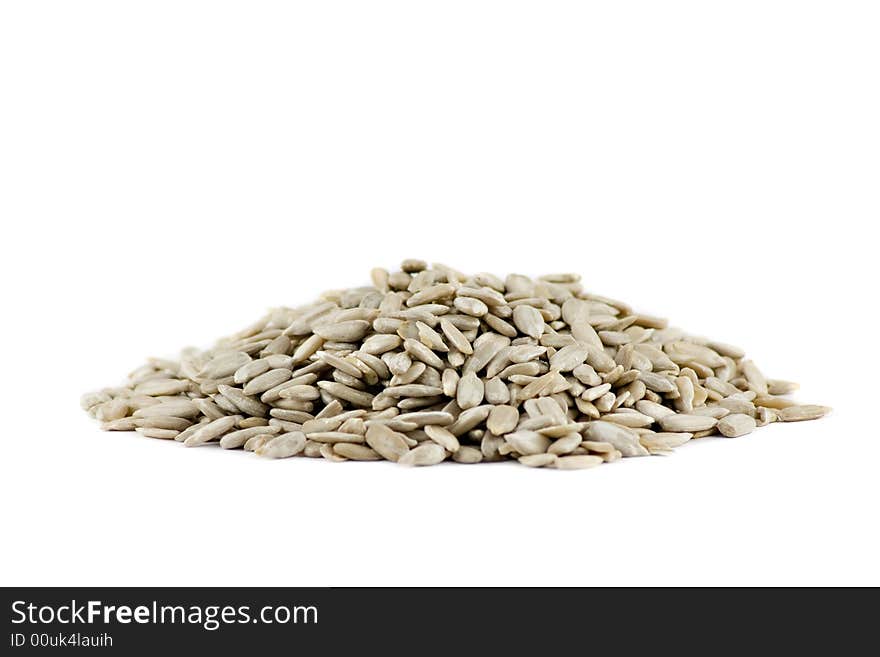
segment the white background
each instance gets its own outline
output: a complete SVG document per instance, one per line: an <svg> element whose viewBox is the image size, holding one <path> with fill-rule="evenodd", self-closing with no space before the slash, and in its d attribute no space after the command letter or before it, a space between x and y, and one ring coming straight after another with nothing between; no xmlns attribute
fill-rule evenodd
<svg viewBox="0 0 880 657"><path fill-rule="evenodd" d="M2 405L0 584L11 585L300 585L880 584L878 524L877 305L880 154L880 16L873 2L319 2L153 2L4 2L0 8L0 206L3 228ZM584 472L539 471L505 464L406 469L389 464L260 459L252 455L103 432L77 406L81 392L117 383L147 355L174 355L183 345L204 345L255 320L267 307L308 301L325 288L366 284L371 266L394 267L404 256L438 260L466 271L581 272L587 289L629 301L693 332L744 346L768 375L802 382L799 400L836 407L826 421L770 427L738 440L705 439L664 458L632 459Z"/></svg>

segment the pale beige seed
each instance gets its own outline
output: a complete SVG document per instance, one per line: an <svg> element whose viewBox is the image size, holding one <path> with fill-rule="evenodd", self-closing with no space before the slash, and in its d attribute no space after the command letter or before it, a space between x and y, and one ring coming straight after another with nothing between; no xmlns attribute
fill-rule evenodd
<svg viewBox="0 0 880 657"><path fill-rule="evenodd" d="M359 379L363 378L363 371L354 364L335 354L330 353L327 351L320 351L316 353L320 360L342 373L354 378Z"/></svg>
<svg viewBox="0 0 880 657"><path fill-rule="evenodd" d="M244 395L258 395L290 379L291 375L291 370L283 368L270 370L253 378L244 386L243 391Z"/></svg>
<svg viewBox="0 0 880 657"><path fill-rule="evenodd" d="M403 432L403 433L416 431L420 426L413 422L404 421L394 418L389 419L375 420L370 420L368 424L380 424L398 432Z"/></svg>
<svg viewBox="0 0 880 657"><path fill-rule="evenodd" d="M513 363L523 363L535 360L547 352L547 347L539 345L527 344L523 344L509 347L504 354L508 360Z"/></svg>
<svg viewBox="0 0 880 657"><path fill-rule="evenodd" d="M263 356L271 354L287 354L291 347L291 341L289 337L285 335L280 335L273 339L260 351L260 355Z"/></svg>
<svg viewBox="0 0 880 657"><path fill-rule="evenodd" d="M443 368L443 361L429 348L420 342L414 339L406 339L404 342L404 349L409 353L411 357L423 362L432 367L439 369Z"/></svg>
<svg viewBox="0 0 880 657"><path fill-rule="evenodd" d="M517 452L522 455L536 454L546 452L551 443L550 439L535 431L525 430L521 430L504 435L504 440Z"/></svg>
<svg viewBox="0 0 880 657"><path fill-rule="evenodd" d="M443 447L435 443L428 442L419 445L400 457L397 462L399 465L416 466L425 466L438 464L445 460L447 453Z"/></svg>
<svg viewBox="0 0 880 657"><path fill-rule="evenodd" d="M155 379L146 381L135 386L134 391L135 394L154 396L165 396L176 395L188 391L192 385L190 382L176 379L166 378L164 379Z"/></svg>
<svg viewBox="0 0 880 657"><path fill-rule="evenodd" d="M604 461L602 457L590 455L573 455L558 457L555 462L556 469L563 470L570 470L585 469L601 465Z"/></svg>
<svg viewBox="0 0 880 657"><path fill-rule="evenodd" d="M460 448L460 444L457 438L445 428L437 425L428 425L423 428L429 438L441 446L449 452L455 454Z"/></svg>
<svg viewBox="0 0 880 657"><path fill-rule="evenodd" d="M721 406L702 406L704 407L695 408L691 414L692 415L698 415L711 417L716 419L720 419L730 414L730 410Z"/></svg>
<svg viewBox="0 0 880 657"><path fill-rule="evenodd" d="M279 398L286 399L296 399L304 401L308 401L318 399L320 395L319 389L311 385L291 385L291 386L281 389L278 394Z"/></svg>
<svg viewBox="0 0 880 657"><path fill-rule="evenodd" d="M216 356L203 366L198 375L200 379L219 379L233 375L235 371L252 359L247 353L239 352L227 352Z"/></svg>
<svg viewBox="0 0 880 657"><path fill-rule="evenodd" d="M477 287L467 286L460 287L457 291L457 296L462 297L462 296L471 297L479 299L490 306L504 306L508 303L499 290L503 290L503 283L502 285L490 286Z"/></svg>
<svg viewBox="0 0 880 657"><path fill-rule="evenodd" d="M302 431L307 434L314 432L329 431L334 431L339 428L344 421L344 419L338 415L333 417L315 418L306 421L302 423Z"/></svg>
<svg viewBox="0 0 880 657"><path fill-rule="evenodd" d="M244 451L253 452L260 448L263 445L274 438L273 434L265 433L253 436L246 441L243 447Z"/></svg>
<svg viewBox="0 0 880 657"><path fill-rule="evenodd" d="M465 464L473 464L481 462L483 459L483 455L480 449L470 446L461 446L459 450L452 454L452 458L455 462Z"/></svg>
<svg viewBox="0 0 880 657"><path fill-rule="evenodd" d="M712 429L717 425L718 421L715 417L689 414L676 414L661 418L658 422L664 431L676 433L685 432L692 433Z"/></svg>
<svg viewBox="0 0 880 657"><path fill-rule="evenodd" d="M447 352L450 350L439 333L422 321L416 323L418 334L418 338L420 342L429 348L436 351Z"/></svg>
<svg viewBox="0 0 880 657"><path fill-rule="evenodd" d="M182 399L163 402L153 405L140 408L133 413L133 417L144 417L167 416L186 418L191 418L199 415L200 411L192 401Z"/></svg>
<svg viewBox="0 0 880 657"><path fill-rule="evenodd" d="M325 445L311 441L307 440L304 448L301 453L304 457L313 458L318 458L322 457L321 450Z"/></svg>
<svg viewBox="0 0 880 657"><path fill-rule="evenodd" d="M232 430L238 421L243 418L240 416L226 416L212 421L202 426L183 441L185 446L191 447L200 445L218 438Z"/></svg>
<svg viewBox="0 0 880 657"><path fill-rule="evenodd" d="M610 383L604 383L598 386L586 389L579 397L585 401L594 401L602 397L608 393L612 387Z"/></svg>
<svg viewBox="0 0 880 657"><path fill-rule="evenodd" d="M417 427L423 427L430 424L441 426L446 426L452 424L455 419L453 415L446 411L415 411L417 412L403 413L395 418L400 421L413 423Z"/></svg>
<svg viewBox="0 0 880 657"><path fill-rule="evenodd" d="M338 398L351 403L357 406L366 407L371 407L376 397L367 392L354 389L343 384L331 381L320 381L316 383L321 389Z"/></svg>
<svg viewBox="0 0 880 657"><path fill-rule="evenodd" d="M378 356L398 348L403 342L401 338L394 334L379 334L368 337L361 346L361 351L365 353Z"/></svg>
<svg viewBox="0 0 880 657"><path fill-rule="evenodd" d="M518 398L524 400L539 396L552 395L566 390L570 385L560 373L552 369L551 371L529 383L520 391Z"/></svg>
<svg viewBox="0 0 880 657"><path fill-rule="evenodd" d="M725 364L723 357L709 347L689 342L681 341L677 341L665 344L664 349L669 357L678 364L689 364L692 368L695 364L704 366L708 368L720 367Z"/></svg>
<svg viewBox="0 0 880 657"><path fill-rule="evenodd" d="M778 416L775 410L764 407L758 407L756 415L756 423L758 427L762 427L774 422L778 421Z"/></svg>
<svg viewBox="0 0 880 657"><path fill-rule="evenodd" d="M638 434L626 427L609 422L599 421L588 422L583 432L585 439L596 442L609 443L624 455L629 457L638 456L648 456L648 451L640 444Z"/></svg>
<svg viewBox="0 0 880 657"><path fill-rule="evenodd" d="M193 403L205 417L211 420L215 420L226 415L226 412L210 399L193 399ZM232 408L232 414L234 415L239 411L234 405Z"/></svg>
<svg viewBox="0 0 880 657"><path fill-rule="evenodd" d="M348 459L356 461L377 461L382 459L382 456L372 449L364 445L347 443L337 443L332 446L333 450L336 454Z"/></svg>
<svg viewBox="0 0 880 657"><path fill-rule="evenodd" d="M135 430L142 435L146 437L160 439L173 440L178 436L180 432L176 430L146 427L137 427Z"/></svg>
<svg viewBox="0 0 880 657"><path fill-rule="evenodd" d="M667 407L661 404L644 399L636 402L635 407L637 411L654 419L654 420L658 420L665 416L675 414L674 410Z"/></svg>
<svg viewBox="0 0 880 657"><path fill-rule="evenodd" d="M588 348L580 344L576 344L566 346L556 352L550 359L550 368L562 372L569 372L584 364L589 352Z"/></svg>
<svg viewBox="0 0 880 657"><path fill-rule="evenodd" d="M302 424L311 420L314 419L312 414L306 412L295 410L287 410L279 408L274 408L270 410L270 414L272 417L288 421Z"/></svg>
<svg viewBox="0 0 880 657"><path fill-rule="evenodd" d="M580 447L599 454L613 453L613 452L617 451L613 444L605 442L588 440L584 440L580 443Z"/></svg>
<svg viewBox="0 0 880 657"><path fill-rule="evenodd" d="M757 412L755 405L750 401L739 398L729 397L718 402L718 405L728 410L732 413L741 413L754 417Z"/></svg>
<svg viewBox="0 0 880 657"><path fill-rule="evenodd" d="M406 305L411 307L423 304L430 303L451 297L455 293L456 287L447 283L442 283L424 289L414 294L407 300Z"/></svg>
<svg viewBox="0 0 880 657"><path fill-rule="evenodd" d="M516 427L519 420L519 413L516 408L508 405L501 405L492 407L487 420L487 427L489 431L496 435L503 435L512 432Z"/></svg>
<svg viewBox="0 0 880 657"><path fill-rule="evenodd" d="M676 389L678 393L678 399L674 400L676 409L685 413L689 413L693 411L695 394L694 384L690 378L686 376L680 376L675 378L674 383Z"/></svg>
<svg viewBox="0 0 880 657"><path fill-rule="evenodd" d="M307 361L312 356L318 352L324 346L325 339L319 335L313 334L306 339L297 347L293 353L292 360L292 364L299 364ZM367 347L365 342L364 347Z"/></svg>
<svg viewBox="0 0 880 657"><path fill-rule="evenodd" d="M742 371L749 385L750 389L754 390L756 393L764 395L768 394L768 385L764 376L754 363L750 360L744 360L741 364Z"/></svg>
<svg viewBox="0 0 880 657"><path fill-rule="evenodd" d="M798 383L777 379L767 379L766 384L767 382L768 393L771 395L786 395L796 391L799 387Z"/></svg>
<svg viewBox="0 0 880 657"><path fill-rule="evenodd" d="M670 393L676 390L676 385L669 377L651 372L638 372L638 379L644 383L648 389L658 393Z"/></svg>
<svg viewBox="0 0 880 657"><path fill-rule="evenodd" d="M444 335L452 346L460 352L466 355L473 354L473 349L470 343L461 331L447 318L440 318L440 327Z"/></svg>
<svg viewBox="0 0 880 657"><path fill-rule="evenodd" d="M307 434L308 439L316 442L333 444L342 442L357 443L361 443L365 442L365 436L358 434L353 434L336 431L326 431L322 432L312 432Z"/></svg>
<svg viewBox="0 0 880 657"><path fill-rule="evenodd" d="M139 426L137 419L130 417L126 417L101 424L100 428L105 431L134 431Z"/></svg>
<svg viewBox="0 0 880 657"><path fill-rule="evenodd" d="M345 462L349 460L333 450L333 444L325 443L320 445L319 452L321 457L332 462Z"/></svg>
<svg viewBox="0 0 880 657"><path fill-rule="evenodd" d="M552 443L548 449L549 454L562 455L567 454L575 450L582 443L582 436L576 432L570 432L558 438Z"/></svg>
<svg viewBox="0 0 880 657"><path fill-rule="evenodd" d="M717 426L719 433L726 437L737 437L745 435L752 432L756 427L756 421L752 416L739 413L733 413L719 420Z"/></svg>
<svg viewBox="0 0 880 657"><path fill-rule="evenodd" d="M571 423L564 420L549 419L550 422L558 421L562 424L548 426L535 429L540 433L552 439L557 439L565 436L573 432L581 432L586 425L586 422ZM522 423L522 429L526 426L528 421Z"/></svg>
<svg viewBox="0 0 880 657"><path fill-rule="evenodd" d="M198 422L193 424L182 431L175 437L175 441L182 442L191 435L203 427L212 420L203 416Z"/></svg>
<svg viewBox="0 0 880 657"><path fill-rule="evenodd" d="M655 421L654 418L639 412L619 412L607 414L602 416L602 421L611 422L627 427L632 428L648 427Z"/></svg>
<svg viewBox="0 0 880 657"><path fill-rule="evenodd" d="M183 418L160 416L147 418L131 418L131 421L135 423L135 426L147 428L170 429L170 430L183 431L193 425L191 421Z"/></svg>
<svg viewBox="0 0 880 657"><path fill-rule="evenodd" d="M507 404L510 400L510 394L509 389L505 383L498 377L494 377L485 382L484 388L485 400L491 404Z"/></svg>
<svg viewBox="0 0 880 657"><path fill-rule="evenodd" d="M479 299L472 297L458 296L454 302L454 307L459 311L467 315L477 317L481 317L485 315L489 312L488 305Z"/></svg>
<svg viewBox="0 0 880 657"><path fill-rule="evenodd" d="M723 356L731 358L735 360L745 357L745 352L741 349L733 345L715 341L711 341L706 345L710 348Z"/></svg>
<svg viewBox="0 0 880 657"><path fill-rule="evenodd" d="M384 381L391 376L390 371L384 361L374 355L366 353L361 350L352 354L351 357L356 359L371 369L376 374L376 381L370 383L374 383L380 380Z"/></svg>
<svg viewBox="0 0 880 657"><path fill-rule="evenodd" d="M80 399L80 405L82 409L87 411L102 403L110 401L112 397L106 393L100 392L95 393L88 393L83 395Z"/></svg>
<svg viewBox="0 0 880 657"><path fill-rule="evenodd" d="M280 433L280 427L266 426L259 426L241 429L226 434L222 436L219 442L222 449L236 449L242 447L251 437L262 435L274 435Z"/></svg>
<svg viewBox="0 0 880 657"><path fill-rule="evenodd" d="M484 393L484 384L472 371L461 377L457 385L456 400L460 408L464 410L478 406L483 401Z"/></svg>
<svg viewBox="0 0 880 657"><path fill-rule="evenodd" d="M463 373L472 372L477 373L481 371L499 352L510 344L510 339L504 336L493 333L485 333L478 338L473 342L474 352L464 363Z"/></svg>
<svg viewBox="0 0 880 657"><path fill-rule="evenodd" d="M410 450L404 436L381 424L372 424L367 428L366 435L366 444L388 461L396 462L405 454Z"/></svg>
<svg viewBox="0 0 880 657"><path fill-rule="evenodd" d="M640 436L640 440L644 446L650 450L653 448L661 448L665 451L671 450L684 444L693 438L693 434L685 432L678 433L666 432L659 432L646 435Z"/></svg>
<svg viewBox="0 0 880 657"><path fill-rule="evenodd" d="M233 382L239 385L246 383L255 377L272 369L267 359L263 358L247 362L234 372L233 377Z"/></svg>
<svg viewBox="0 0 880 657"><path fill-rule="evenodd" d="M249 415L263 417L268 414L269 408L266 404L244 394L242 390L226 385L219 385L218 389L221 395L234 405L237 410ZM216 398L215 401L220 404L220 398Z"/></svg>
<svg viewBox="0 0 880 657"><path fill-rule="evenodd" d="M297 455L305 448L306 440L306 436L300 431L281 434L264 442L255 449L255 453L260 456L271 458L288 458Z"/></svg>
<svg viewBox="0 0 880 657"><path fill-rule="evenodd" d="M443 394L442 388L433 386L429 386L418 384L407 384L398 386L388 386L383 392L383 394L392 397L430 397Z"/></svg>
<svg viewBox="0 0 880 657"><path fill-rule="evenodd" d="M777 410L776 413L780 421L787 422L811 420L820 418L831 412L831 408L826 406L816 405L797 405Z"/></svg>
<svg viewBox="0 0 880 657"><path fill-rule="evenodd" d="M96 419L102 422L110 422L121 419L127 416L130 410L128 401L123 398L117 398L99 405L95 408L95 415Z"/></svg>
<svg viewBox="0 0 880 657"><path fill-rule="evenodd" d="M517 459L519 463L526 466L539 468L540 467L552 466L557 462L558 458L556 454L548 453L540 453L538 454L529 454L521 456Z"/></svg>
<svg viewBox="0 0 880 657"><path fill-rule="evenodd" d="M353 342L361 339L368 333L371 328L371 323L364 320L351 320L313 327L314 333L318 335L325 340L341 342Z"/></svg>
<svg viewBox="0 0 880 657"><path fill-rule="evenodd" d="M596 387L602 384L602 380L593 367L587 364L583 364L575 368L572 373L576 378L586 386L591 387Z"/></svg>
<svg viewBox="0 0 880 657"><path fill-rule="evenodd" d="M390 274L385 268L373 268L370 272L371 280L374 286L381 291L387 291L389 278Z"/></svg>
<svg viewBox="0 0 880 657"><path fill-rule="evenodd" d="M539 310L529 305L519 305L514 308L513 315L513 320L514 324L519 331L535 339L539 339L545 331L545 321Z"/></svg>

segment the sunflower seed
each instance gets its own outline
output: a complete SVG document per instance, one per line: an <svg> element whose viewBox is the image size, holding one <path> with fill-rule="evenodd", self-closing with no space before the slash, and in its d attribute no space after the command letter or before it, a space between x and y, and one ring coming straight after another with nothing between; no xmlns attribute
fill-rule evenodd
<svg viewBox="0 0 880 657"><path fill-rule="evenodd" d="M558 458L555 454L547 453L541 453L537 454L530 454L521 456L517 459L520 463L529 467L544 467L552 465L557 462Z"/></svg>
<svg viewBox="0 0 880 657"><path fill-rule="evenodd" d="M222 448L227 449L236 449L243 446L251 437L262 435L274 435L281 431L280 427L266 426L260 426L242 429L225 434L220 439L219 443Z"/></svg>
<svg viewBox="0 0 880 657"><path fill-rule="evenodd" d="M402 465L419 466L423 466L439 464L445 459L447 454L445 449L441 446L435 443L423 443L401 456L397 462Z"/></svg>
<svg viewBox="0 0 880 657"><path fill-rule="evenodd" d="M184 442L184 446L191 447L200 445L224 435L234 428L236 424L241 419L241 416L225 416L225 417L214 420L206 424L190 435Z"/></svg>
<svg viewBox="0 0 880 657"><path fill-rule="evenodd" d="M366 433L366 444L387 460L396 462L405 454L410 450L406 442L402 435L381 424L376 424L368 427Z"/></svg>
<svg viewBox="0 0 880 657"><path fill-rule="evenodd" d="M665 416L658 421L663 430L669 432L697 432L714 428L718 422L716 418L709 416L682 414Z"/></svg>
<svg viewBox="0 0 880 657"><path fill-rule="evenodd" d="M554 465L557 469L564 470L586 469L600 465L604 462L602 458L598 456L586 455L574 455L570 456L561 456L557 458Z"/></svg>
<svg viewBox="0 0 880 657"><path fill-rule="evenodd" d="M460 448L460 444L457 438L445 428L437 425L427 425L424 429L426 434L435 442L440 445L449 452L455 454Z"/></svg>
<svg viewBox="0 0 880 657"><path fill-rule="evenodd" d="M787 422L800 421L817 419L823 417L831 411L829 407L817 405L796 405L780 409L775 411L780 421Z"/></svg>
<svg viewBox="0 0 880 657"><path fill-rule="evenodd" d="M460 408L464 410L478 406L483 401L484 393L484 384L472 371L462 376L458 383L456 397L457 402Z"/></svg>
<svg viewBox="0 0 880 657"><path fill-rule="evenodd" d="M297 455L305 448L306 441L306 437L302 432L285 433L271 438L255 449L255 453L260 456L271 458L286 458Z"/></svg>
<svg viewBox="0 0 880 657"><path fill-rule="evenodd" d="M719 433L726 437L738 437L752 432L756 427L756 421L752 416L739 413L733 413L719 420L717 426Z"/></svg>
<svg viewBox="0 0 880 657"><path fill-rule="evenodd" d="M461 446L459 450L452 454L452 459L458 463L471 464L478 463L483 460L483 455L480 449L470 446Z"/></svg>
<svg viewBox="0 0 880 657"><path fill-rule="evenodd" d="M382 460L382 456L372 449L364 445L348 443L337 443L333 445L333 451L337 454L350 460L363 461L373 461Z"/></svg>
<svg viewBox="0 0 880 657"><path fill-rule="evenodd" d="M545 326L544 318L536 308L528 305L519 305L514 308L513 315L513 321L515 326L523 333L535 339L539 339L544 332Z"/></svg>

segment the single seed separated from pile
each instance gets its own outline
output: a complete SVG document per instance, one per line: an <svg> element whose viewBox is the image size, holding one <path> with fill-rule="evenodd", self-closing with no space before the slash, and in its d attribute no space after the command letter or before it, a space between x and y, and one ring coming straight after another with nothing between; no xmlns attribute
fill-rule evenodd
<svg viewBox="0 0 880 657"><path fill-rule="evenodd" d="M449 459L463 464L515 459L526 466L583 469L631 456L665 454L692 439L715 434L736 438L771 423L818 419L829 412L828 407L796 404L784 397L798 388L793 382L766 378L738 347L685 334L662 319L634 312L627 304L583 291L578 274L554 274L534 280L515 274L502 278L484 273L468 276L445 266L406 259L398 272L374 269L370 286L327 292L309 306L275 309L250 327L220 341L210 350L185 349L179 360L152 359L130 374L127 385L84 395L80 404L108 430L137 431L147 437L176 440L190 447L215 444L272 458L299 456L337 460L387 460L407 465L433 465Z"/></svg>

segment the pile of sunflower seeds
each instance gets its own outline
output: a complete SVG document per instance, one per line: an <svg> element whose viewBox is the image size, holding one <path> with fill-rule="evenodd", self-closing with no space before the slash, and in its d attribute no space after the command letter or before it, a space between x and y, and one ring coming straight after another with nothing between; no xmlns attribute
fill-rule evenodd
<svg viewBox="0 0 880 657"><path fill-rule="evenodd" d="M434 465L448 459L466 464L514 459L527 466L580 470L624 457L664 454L692 439L715 434L737 438L769 423L819 419L831 409L815 405L798 405L784 397L798 388L793 382L766 378L738 347L685 334L662 319L634 312L627 304L583 291L578 274L546 275L536 280L514 274L502 279L486 273L469 276L442 265L407 259L396 273L374 268L371 286L327 292L309 306L275 309L250 327L220 341L210 350L185 349L179 361L154 358L130 374L127 385L84 395L80 404L109 431L135 431L152 438L176 440L190 447L212 444L278 459L298 455L335 461L384 459L407 465Z"/></svg>

